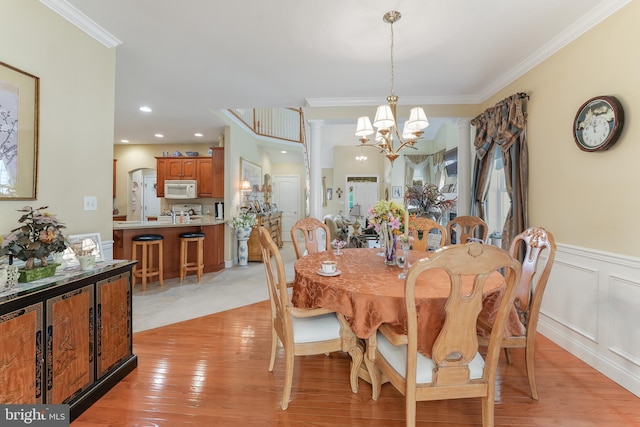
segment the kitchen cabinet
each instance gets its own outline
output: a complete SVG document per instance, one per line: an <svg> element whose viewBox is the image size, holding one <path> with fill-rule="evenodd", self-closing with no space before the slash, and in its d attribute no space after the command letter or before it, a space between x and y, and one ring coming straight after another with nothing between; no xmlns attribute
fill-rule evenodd
<svg viewBox="0 0 640 427"><path fill-rule="evenodd" d="M107 265L88 272L68 272L51 278L43 284L34 284L32 288L18 290L13 294L0 298L0 367L0 404L69 404L71 419L75 418L137 366L137 358L132 351L132 308L131 271L135 263L131 261L113 261Z"/></svg>
<svg viewBox="0 0 640 427"><path fill-rule="evenodd" d="M198 184L198 198L224 198L224 148L214 148L211 157L157 157L157 182L156 195L159 197L164 197L164 180L196 180Z"/></svg>
<svg viewBox="0 0 640 427"><path fill-rule="evenodd" d="M258 227L262 226L269 230L274 243L281 249L283 245L282 236L282 216L281 212L274 212L267 214L258 214L256 217L258 221L257 226L253 228L248 241L247 240L248 250L248 261L262 261L262 255L258 231Z"/></svg>

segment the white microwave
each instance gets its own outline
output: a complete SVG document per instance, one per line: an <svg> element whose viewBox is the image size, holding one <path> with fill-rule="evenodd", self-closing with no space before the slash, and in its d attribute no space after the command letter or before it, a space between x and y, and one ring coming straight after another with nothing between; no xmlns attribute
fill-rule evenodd
<svg viewBox="0 0 640 427"><path fill-rule="evenodd" d="M192 199L197 198L197 180L166 180L164 184L164 197L168 199Z"/></svg>

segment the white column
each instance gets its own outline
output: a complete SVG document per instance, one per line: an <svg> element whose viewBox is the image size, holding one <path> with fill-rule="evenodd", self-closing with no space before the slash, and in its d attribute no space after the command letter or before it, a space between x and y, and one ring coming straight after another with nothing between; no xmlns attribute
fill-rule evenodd
<svg viewBox="0 0 640 427"><path fill-rule="evenodd" d="M309 206L309 213L311 217L322 219L322 160L321 147L322 143L321 132L324 120L309 120L311 131L310 141L308 141L310 173Z"/></svg>
<svg viewBox="0 0 640 427"><path fill-rule="evenodd" d="M457 205L457 216L469 215L471 211L472 171L472 167L471 144L470 119L466 118L461 118L457 120L458 138L458 148Z"/></svg>

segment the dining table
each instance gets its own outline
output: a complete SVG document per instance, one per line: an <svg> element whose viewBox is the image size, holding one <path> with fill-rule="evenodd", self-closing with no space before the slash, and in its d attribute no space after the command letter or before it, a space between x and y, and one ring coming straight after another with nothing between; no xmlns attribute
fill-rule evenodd
<svg viewBox="0 0 640 427"><path fill-rule="evenodd" d="M292 304L299 308L325 308L342 314L357 337L367 341L384 322L396 334L406 334L407 318L404 297L404 280L397 276L403 271L398 266L386 265L384 256L378 256L380 249L372 248L344 248L337 254L333 251L323 251L309 254L297 260L294 265L295 275L292 292ZM419 341L418 350L429 358L432 347L444 323L445 307L450 292L449 277L444 271L434 269L425 272L419 276L415 288ZM483 290L483 305L480 316L491 324L496 315L503 292L504 277L495 271L488 279ZM523 335L525 330L514 307L509 314L505 334L510 335ZM411 264L434 253L422 251L409 251L405 259ZM337 261L337 270L335 274L322 273L321 262L327 260ZM468 283L463 283L463 291L472 287L471 277Z"/></svg>

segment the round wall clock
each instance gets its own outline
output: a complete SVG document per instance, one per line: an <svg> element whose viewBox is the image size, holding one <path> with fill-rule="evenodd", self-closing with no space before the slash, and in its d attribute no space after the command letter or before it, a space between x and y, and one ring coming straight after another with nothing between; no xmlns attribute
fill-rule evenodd
<svg viewBox="0 0 640 427"><path fill-rule="evenodd" d="M616 142L619 137L622 130L624 119L624 114L623 109L619 101L614 96L597 96L586 101L578 110L574 120L573 134L576 144L581 150L589 152L607 150Z"/></svg>

